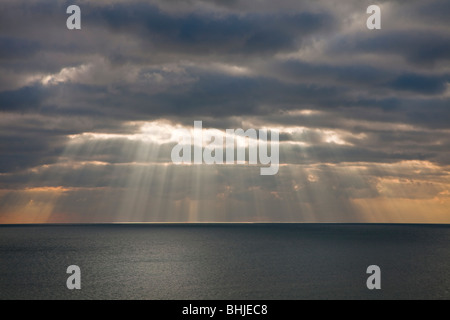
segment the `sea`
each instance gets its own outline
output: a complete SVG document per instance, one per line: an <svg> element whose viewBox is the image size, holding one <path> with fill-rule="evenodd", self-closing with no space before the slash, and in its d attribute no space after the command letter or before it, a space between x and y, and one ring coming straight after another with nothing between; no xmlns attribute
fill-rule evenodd
<svg viewBox="0 0 450 320"><path fill-rule="evenodd" d="M79 225L0 225L0 299L116 300L297 300L446 299L450 299L450 225L396 224L261 224L101 224ZM80 289L69 289L66 282L72 274L66 271L71 264L80 267ZM366 282L371 275L367 269L372 265L379 266L379 289L369 289Z"/></svg>

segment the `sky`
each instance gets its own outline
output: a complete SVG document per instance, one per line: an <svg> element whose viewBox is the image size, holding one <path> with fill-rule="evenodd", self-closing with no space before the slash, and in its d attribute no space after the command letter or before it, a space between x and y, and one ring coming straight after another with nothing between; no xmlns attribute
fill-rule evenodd
<svg viewBox="0 0 450 320"><path fill-rule="evenodd" d="M101 0L91 1L1 0L0 5L0 223L177 222L328 222L381 223L450 223L450 2L446 0L375 1L223 0L159 0L147 1ZM179 141L179 129L192 130L195 121L202 121L204 132L223 132L227 129L266 129L279 131L279 171L274 175L260 175L260 165L242 164L173 164L170 152ZM373 3L381 7L381 30L368 30L366 8ZM81 8L81 30L68 30L66 8L73 3Z"/></svg>

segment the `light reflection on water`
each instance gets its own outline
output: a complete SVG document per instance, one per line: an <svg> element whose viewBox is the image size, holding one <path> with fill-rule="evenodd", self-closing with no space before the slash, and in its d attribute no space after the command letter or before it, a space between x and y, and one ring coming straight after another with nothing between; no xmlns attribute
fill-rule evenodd
<svg viewBox="0 0 450 320"><path fill-rule="evenodd" d="M278 225L274 224L256 225L114 225L48 226L0 226L0 299L241 299L450 299L450 227L427 225ZM373 264L380 265L382 273L382 291L369 291L366 287L366 267ZM66 267L73 264L81 267L82 290L71 290L66 289Z"/></svg>

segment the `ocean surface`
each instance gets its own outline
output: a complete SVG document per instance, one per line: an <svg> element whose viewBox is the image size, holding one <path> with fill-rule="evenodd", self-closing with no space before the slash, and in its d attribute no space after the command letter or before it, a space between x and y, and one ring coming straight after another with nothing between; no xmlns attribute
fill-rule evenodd
<svg viewBox="0 0 450 320"><path fill-rule="evenodd" d="M450 227L435 225L299 224L245 224L159 225L140 224L130 225L0 226L0 299L156 299L160 300L247 299L257 300L300 299L450 299ZM81 290L69 290L66 286L67 275L66 270L69 265L78 265L81 270ZM371 265L378 265L381 269L381 290L368 290L366 268Z"/></svg>

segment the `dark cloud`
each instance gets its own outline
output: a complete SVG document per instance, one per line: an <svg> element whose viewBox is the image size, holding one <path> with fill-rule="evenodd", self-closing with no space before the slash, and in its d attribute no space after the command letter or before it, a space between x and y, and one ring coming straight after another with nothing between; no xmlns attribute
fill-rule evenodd
<svg viewBox="0 0 450 320"><path fill-rule="evenodd" d="M34 167L40 165L56 162L59 156L64 149L64 143L67 138L51 134L46 134L42 131L38 131L33 135L14 133L1 133L0 152L1 152L0 163L0 173L14 172Z"/></svg>
<svg viewBox="0 0 450 320"><path fill-rule="evenodd" d="M330 26L331 17L324 14L309 13L275 14L249 14L243 15L231 14L223 16L218 16L192 13L184 16L173 16L160 10L155 6L140 3L128 5L116 5L94 12L86 17L87 23L98 24L104 23L113 30L128 33L132 35L141 37L142 41L150 43L159 50L182 50L202 55L221 53L263 54L267 52L275 52L293 49L299 45L302 37Z"/></svg>
<svg viewBox="0 0 450 320"><path fill-rule="evenodd" d="M449 23L447 14L450 10L450 3L445 0L438 1L428 1L424 3L418 3L418 4L414 13L415 17L420 21L425 21L428 23L435 24L441 26L448 25Z"/></svg>
<svg viewBox="0 0 450 320"><path fill-rule="evenodd" d="M29 86L25 87L15 90L0 92L0 107L2 111L23 111L33 109L36 111L42 104L44 100L48 95L48 91L43 88L43 87L39 85L37 86Z"/></svg>
<svg viewBox="0 0 450 320"><path fill-rule="evenodd" d="M415 74L404 74L395 79L391 84L394 89L405 90L421 93L430 94L438 94L443 93L446 89L446 83L450 81L450 77L438 77L426 76Z"/></svg>
<svg viewBox="0 0 450 320"><path fill-rule="evenodd" d="M28 58L32 56L40 49L40 45L38 41L36 41L25 39L6 37L0 37L0 61L13 61L16 59L24 59Z"/></svg>
<svg viewBox="0 0 450 320"><path fill-rule="evenodd" d="M399 56L416 65L425 65L429 66L439 61L447 61L450 56L450 36L447 32L443 32L439 30L423 30L414 28L403 31L391 30L384 30L377 34L358 33L340 37L336 40L331 42L329 48L330 53L349 54L362 53L385 54L394 54Z"/></svg>

